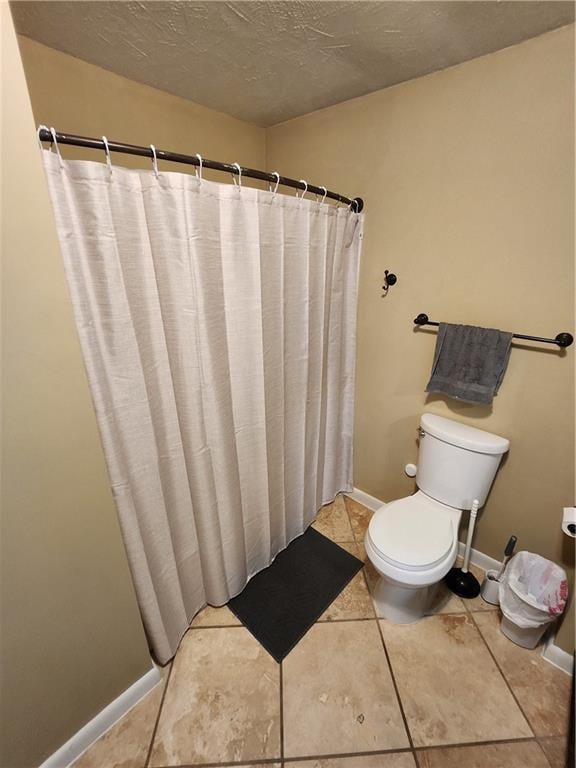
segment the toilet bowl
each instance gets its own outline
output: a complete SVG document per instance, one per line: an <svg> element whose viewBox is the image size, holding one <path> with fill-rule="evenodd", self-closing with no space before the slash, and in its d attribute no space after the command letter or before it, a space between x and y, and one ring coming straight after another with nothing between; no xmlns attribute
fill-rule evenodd
<svg viewBox="0 0 576 768"><path fill-rule="evenodd" d="M371 588L379 617L398 623L410 623L416 621L426 613L437 585L454 565L458 549L458 531L462 510L470 510L475 500L480 507L484 504L502 458L509 448L508 439L426 412L420 419L419 462L416 475L418 491L412 495L383 505L374 513L365 536L366 554L379 575L377 583Z"/></svg>
<svg viewBox="0 0 576 768"><path fill-rule="evenodd" d="M458 533L461 511L440 503L419 491L412 496L394 501L379 508L372 517L365 538L366 553L380 577L373 590L373 596L379 617L389 619L395 623L411 623L418 620L426 611L433 595L433 588L448 572L456 560L458 548Z"/></svg>

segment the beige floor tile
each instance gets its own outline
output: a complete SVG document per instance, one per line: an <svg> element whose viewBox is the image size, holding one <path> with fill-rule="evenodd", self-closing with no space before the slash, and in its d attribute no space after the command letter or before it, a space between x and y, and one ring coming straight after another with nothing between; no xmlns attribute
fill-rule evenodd
<svg viewBox="0 0 576 768"><path fill-rule="evenodd" d="M363 544L358 543L358 557L365 563L364 568L364 572L369 590L373 590L380 576L367 556L365 549Z"/></svg>
<svg viewBox="0 0 576 768"><path fill-rule="evenodd" d="M336 599L317 621L324 621L347 620L376 618L362 569L342 591ZM354 556L360 557L358 545L347 543L341 543L340 546Z"/></svg>
<svg viewBox="0 0 576 768"><path fill-rule="evenodd" d="M227 762L249 760L273 759L280 756L280 711L279 666L243 626L224 628L207 628L201 631L188 631L177 654L164 701L149 766L166 766L204 762Z"/></svg>
<svg viewBox="0 0 576 768"><path fill-rule="evenodd" d="M446 748L418 751L418 760L420 768L549 768L546 758L536 741L522 742Z"/></svg>
<svg viewBox="0 0 576 768"><path fill-rule="evenodd" d="M475 614L474 619L498 663L537 736L547 736L564 735L568 730L571 677L545 661L541 656L541 648L530 650L519 647L506 638L499 630L500 614Z"/></svg>
<svg viewBox="0 0 576 768"><path fill-rule="evenodd" d="M241 622L238 619L227 606L215 607L208 605L195 616L191 624L192 628L227 626L241 626Z"/></svg>
<svg viewBox="0 0 576 768"><path fill-rule="evenodd" d="M289 757L324 755L403 748L409 745L376 621L316 623L283 662L283 702L285 755Z"/></svg>
<svg viewBox="0 0 576 768"><path fill-rule="evenodd" d="M324 506L320 510L312 527L325 536L335 542L354 542L354 538L345 505L343 495L338 495L333 503Z"/></svg>
<svg viewBox="0 0 576 768"><path fill-rule="evenodd" d="M415 747L469 742L530 737L532 733L485 645L471 617L467 614L430 616L410 625L396 625L384 620L380 622L404 709Z"/></svg>
<svg viewBox="0 0 576 768"><path fill-rule="evenodd" d="M378 754L343 758L329 758L301 761L292 761L286 764L290 768L416 768L416 764L414 758L410 752Z"/></svg>
<svg viewBox="0 0 576 768"><path fill-rule="evenodd" d="M355 540L361 544L364 540L365 534L372 516L373 512L358 502L345 495L345 503Z"/></svg>
<svg viewBox="0 0 576 768"><path fill-rule="evenodd" d="M437 584L431 598L431 602L427 612L429 615L438 614L466 613L465 601L450 591L443 581Z"/></svg>
<svg viewBox="0 0 576 768"><path fill-rule="evenodd" d="M91 746L74 764L74 768L143 768L147 757L154 728L158 714L169 667L166 667L161 681L134 707L102 737Z"/></svg>
<svg viewBox="0 0 576 768"><path fill-rule="evenodd" d="M358 558L362 560L366 565L370 562L368 559L365 548L363 543L358 542L355 545Z"/></svg>
<svg viewBox="0 0 576 768"><path fill-rule="evenodd" d="M568 740L566 736L547 737L540 738L539 742L547 758L551 768L567 768L568 762Z"/></svg>

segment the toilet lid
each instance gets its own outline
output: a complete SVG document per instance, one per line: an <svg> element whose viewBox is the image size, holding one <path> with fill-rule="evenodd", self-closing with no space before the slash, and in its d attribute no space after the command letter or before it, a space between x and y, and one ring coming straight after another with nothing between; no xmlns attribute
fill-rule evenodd
<svg viewBox="0 0 576 768"><path fill-rule="evenodd" d="M369 530L371 542L383 558L404 567L416 569L431 566L446 557L454 542L454 533L451 515L438 504L420 494L392 502L376 512L370 521Z"/></svg>

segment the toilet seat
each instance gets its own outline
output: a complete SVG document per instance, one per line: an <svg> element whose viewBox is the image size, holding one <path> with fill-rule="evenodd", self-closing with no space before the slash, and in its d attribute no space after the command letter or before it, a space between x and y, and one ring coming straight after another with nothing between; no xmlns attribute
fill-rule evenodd
<svg viewBox="0 0 576 768"><path fill-rule="evenodd" d="M432 499L419 491L412 496L394 501L380 508L373 516L367 533L374 551L384 561L395 568L405 571L428 571L444 561L451 553L454 548L456 536L456 529L454 523L454 510Z"/></svg>

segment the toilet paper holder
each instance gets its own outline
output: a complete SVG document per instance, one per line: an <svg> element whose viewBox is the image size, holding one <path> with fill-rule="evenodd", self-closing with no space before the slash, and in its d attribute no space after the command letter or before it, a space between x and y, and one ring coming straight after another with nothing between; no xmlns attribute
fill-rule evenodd
<svg viewBox="0 0 576 768"><path fill-rule="evenodd" d="M576 538L576 507L565 507L563 511L562 528L563 532L567 535L573 538Z"/></svg>

